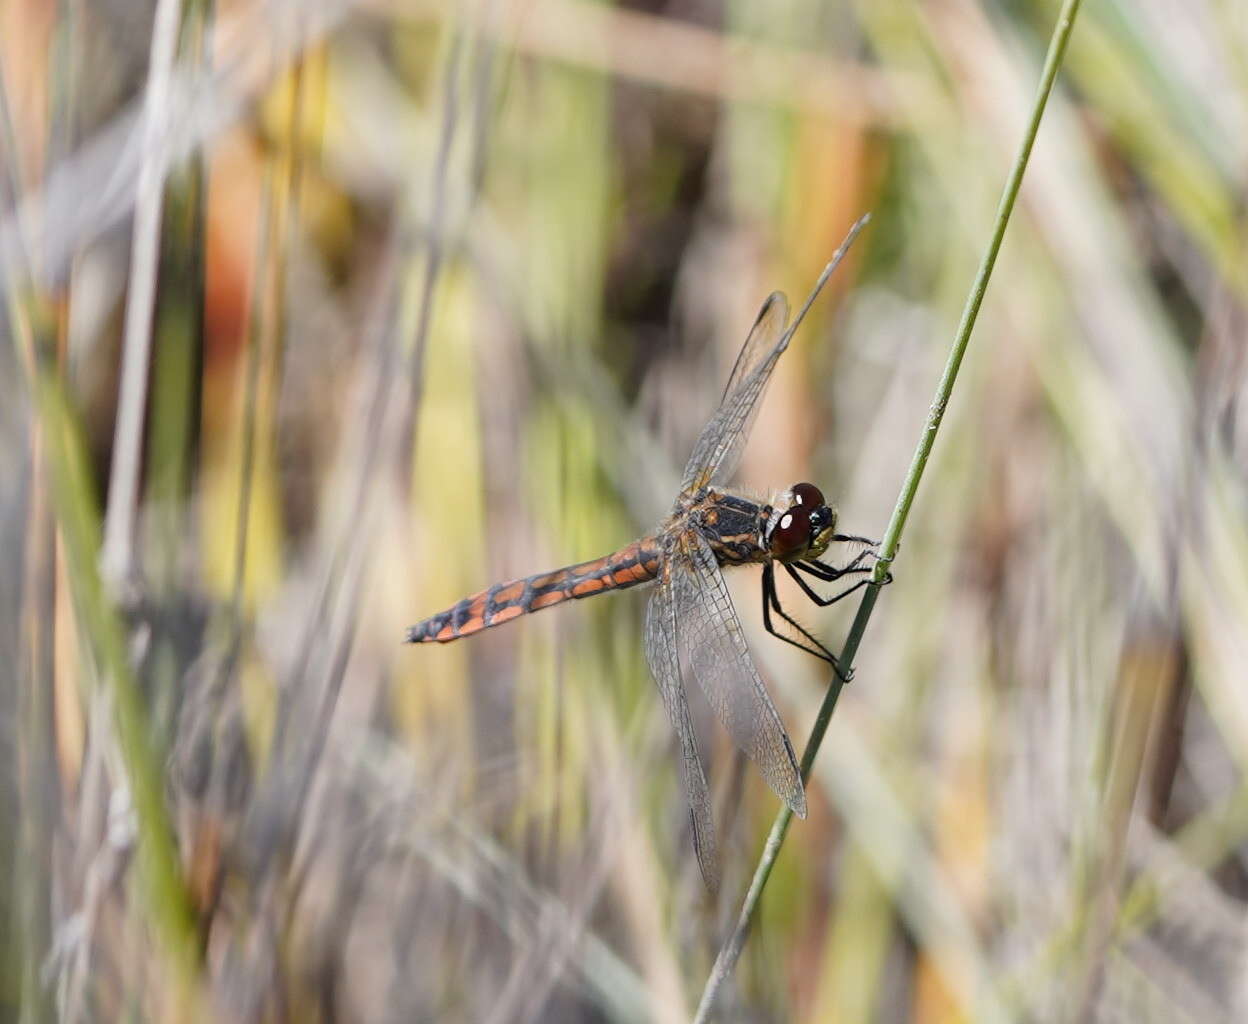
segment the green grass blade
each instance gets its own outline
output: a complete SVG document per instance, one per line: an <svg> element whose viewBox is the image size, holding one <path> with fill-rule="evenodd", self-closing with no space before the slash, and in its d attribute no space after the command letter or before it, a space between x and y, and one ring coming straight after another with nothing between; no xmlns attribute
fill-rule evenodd
<svg viewBox="0 0 1248 1024"><path fill-rule="evenodd" d="M1065 0L1052 36L1030 118L1002 194L992 234L965 305L952 348L881 546L881 553L870 585L862 598L839 660L845 672L849 672L890 566L893 561L955 383L1008 225L1044 112L1080 6L1080 0ZM755 910L787 834L792 815L786 806L776 816L732 933L722 947L708 977L694 1022L707 1021L717 993L731 973L745 943ZM844 684L840 677L834 677L819 711L801 761L802 778L807 779Z"/></svg>

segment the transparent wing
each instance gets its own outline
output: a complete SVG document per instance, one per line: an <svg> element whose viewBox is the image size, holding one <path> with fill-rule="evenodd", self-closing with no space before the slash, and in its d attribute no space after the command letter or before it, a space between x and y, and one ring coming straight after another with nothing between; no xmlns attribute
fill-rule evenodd
<svg viewBox="0 0 1248 1024"><path fill-rule="evenodd" d="M648 603L645 631L645 651L650 670L658 685L666 710L678 737L682 784L690 807L694 846L701 872L708 888L714 893L719 883L719 861L708 786L698 751L684 687L681 680L673 590L670 580L673 572L677 575L690 572L688 565L674 567L668 563Z"/></svg>
<svg viewBox="0 0 1248 1024"><path fill-rule="evenodd" d="M735 362L721 398L721 406L767 359L778 355L775 348L780 343L789 314L789 304L783 292L775 291L765 300Z"/></svg>
<svg viewBox="0 0 1248 1024"><path fill-rule="evenodd" d="M788 301L781 292L773 292L764 303L735 363L718 410L704 429L687 464L682 482L682 490L696 489L731 473L740 457L761 396L775 364L786 347L790 336L784 329L789 313Z"/></svg>
<svg viewBox="0 0 1248 1024"><path fill-rule="evenodd" d="M682 552L673 564L687 564L691 571L671 573L672 606L680 629L677 635L680 664L701 686L713 708L737 746L757 764L766 782L800 818L806 816L806 801L797 760L777 710L766 691L749 654L744 632L712 549L703 538L691 532L681 537Z"/></svg>
<svg viewBox="0 0 1248 1024"><path fill-rule="evenodd" d="M824 269L811 292L791 324L785 326L788 315L788 303L782 293L775 292L765 301L738 357L718 409L699 437L683 474L682 491L693 490L712 483L725 481L736 468L761 398L776 363L824 285L841 261L849 247L869 218L866 214L855 223Z"/></svg>

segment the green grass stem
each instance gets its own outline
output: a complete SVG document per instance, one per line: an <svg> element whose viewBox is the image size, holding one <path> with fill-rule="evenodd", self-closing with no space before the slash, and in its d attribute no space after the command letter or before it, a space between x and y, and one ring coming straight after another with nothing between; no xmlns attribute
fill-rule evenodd
<svg viewBox="0 0 1248 1024"><path fill-rule="evenodd" d="M49 371L39 370L33 386L41 423L46 433L55 507L67 564L67 576L72 580L83 633L93 651L99 674L108 688L126 780L136 820L139 875L151 923L173 965L182 1005L186 1005L197 970L198 948L189 896L182 880L172 826L165 803L160 756L154 748L144 701L130 664L122 620L106 592L97 562L101 547L100 522L82 430L62 381Z"/></svg>
<svg viewBox="0 0 1248 1024"><path fill-rule="evenodd" d="M1064 0L1049 46L1031 114L1000 200L991 237L966 301L951 351L881 545L881 552L870 585L866 588L840 656L840 665L848 675L898 546L939 430L1008 225L1056 75L1061 65L1081 0ZM716 997L740 956L758 903L787 834L793 813L783 806L772 825L734 927L720 951L708 977L695 1018L695 1024L708 1020ZM800 765L803 779L808 779L844 684L839 676L834 675L813 725Z"/></svg>

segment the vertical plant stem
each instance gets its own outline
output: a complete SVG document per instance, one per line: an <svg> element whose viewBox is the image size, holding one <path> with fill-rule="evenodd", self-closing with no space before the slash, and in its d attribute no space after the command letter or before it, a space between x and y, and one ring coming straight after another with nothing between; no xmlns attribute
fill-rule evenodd
<svg viewBox="0 0 1248 1024"><path fill-rule="evenodd" d="M129 578L134 570L134 545L144 416L146 405L165 172L170 148L167 141L169 94L178 37L180 0L159 0L156 11L144 112L144 150L136 187L135 219L125 321L122 371L101 563L106 577L114 584Z"/></svg>
<svg viewBox="0 0 1248 1024"><path fill-rule="evenodd" d="M191 1008L198 962L198 948L190 902L181 876L171 823L165 803L161 759L153 747L147 713L127 655L124 626L104 588L97 563L100 541L98 510L82 430L62 381L47 370L38 369L30 383L44 434L58 524L84 634L89 640L114 709L118 743L136 821L139 875L151 924L173 969L175 1005Z"/></svg>
<svg viewBox="0 0 1248 1024"><path fill-rule="evenodd" d="M29 491L20 637L21 654L17 672L15 758L19 821L14 896L22 933L18 960L20 964L20 1001L24 1021L54 1020L52 999L39 974L51 944L52 924L50 910L53 903L49 851L53 849L60 806L57 782L56 733L53 695L55 683L54 627L56 594L54 522L48 496L46 464L43 458L44 441L39 423L31 431L31 483Z"/></svg>
<svg viewBox="0 0 1248 1024"><path fill-rule="evenodd" d="M162 962L168 965L169 986L163 988L156 1010L176 1006L182 1019L197 1019L198 945L189 897L182 882L172 827L164 801L162 761L153 746L145 706L129 660L124 626L101 581L101 534L99 508L83 430L63 376L63 353L57 352L51 305L36 285L27 245L14 247L12 262L0 261L0 279L10 319L9 331L33 410L34 495L50 494L46 512L32 508L30 557L38 557L38 548L52 558L53 528L65 554L65 576L72 583L78 624L115 714L117 742L134 819L138 882ZM51 699L55 680L52 594L39 596L38 622L26 621L29 654L40 646L39 665L27 663L26 683L39 686L38 703L22 723L30 742L43 744L40 769L47 785L55 786ZM7 99L0 85L0 138L11 161L0 160L0 195L11 200L23 193L17 178L19 164ZM49 988L37 969L23 981L37 986L24 992L23 1011L34 1020ZM24 956L34 956L42 966L48 959L47 935L28 917ZM32 874L20 879L30 889L21 895L24 907L49 898ZM27 818L56 813L55 792L49 792L40 805L24 809ZM37 848L26 848L47 862L52 851L45 835ZM28 759L21 769L33 780L34 764ZM23 824L23 836L30 835L33 824ZM37 733L36 720L47 722ZM46 920L46 908L37 912Z"/></svg>
<svg viewBox="0 0 1248 1024"><path fill-rule="evenodd" d="M897 549L972 333L1005 233L1059 67L1062 62L1081 0L1065 0L1054 27L1031 114L999 203L992 235L967 299L944 372L883 539L871 586L866 588L839 659L843 670L848 674ZM778 814L769 833L733 931L722 947L710 972L695 1017L695 1024L706 1021L719 991L733 969L746 940L753 915L787 833L792 815L786 806ZM808 778L844 684L838 676L834 676L819 710L801 760L802 780Z"/></svg>

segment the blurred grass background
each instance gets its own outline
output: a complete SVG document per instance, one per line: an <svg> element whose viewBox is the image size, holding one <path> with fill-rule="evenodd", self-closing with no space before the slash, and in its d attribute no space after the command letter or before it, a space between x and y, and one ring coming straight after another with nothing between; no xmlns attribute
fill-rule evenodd
<svg viewBox="0 0 1248 1024"><path fill-rule="evenodd" d="M403 628L492 581L598 556L654 527L756 310L773 287L803 296L851 221L868 209L874 219L778 368L739 478L759 493L810 478L838 500L844 530L879 536L915 444L1027 112L1056 3L687 1L612 6L581 1L0 2L0 331L0 837L0 1015L8 1019L685 1020L751 871L777 801L704 722L723 843L724 889L711 899L697 877L667 724L641 655L641 592L571 605L445 648L402 647ZM792 830L720 1015L737 1021L1242 1020L1248 1012L1248 537L1245 201L1248 172L1248 7L1224 0L1087 0L962 375L899 557L810 783L811 816ZM820 666L762 635L754 574L730 573L757 660L799 749L823 693ZM801 609L804 622L838 644L850 609ZM134 390L123 383L124 353L147 339Z"/></svg>

